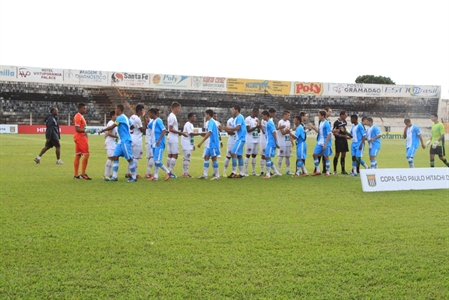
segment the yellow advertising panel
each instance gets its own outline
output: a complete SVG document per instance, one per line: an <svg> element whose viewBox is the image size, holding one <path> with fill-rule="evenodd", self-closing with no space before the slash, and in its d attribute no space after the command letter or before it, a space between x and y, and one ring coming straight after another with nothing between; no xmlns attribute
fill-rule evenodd
<svg viewBox="0 0 449 300"><path fill-rule="evenodd" d="M227 91L237 93L263 93L265 90L271 94L289 95L290 93L291 82L281 81L262 80L244 79L232 78L228 78L227 83Z"/></svg>

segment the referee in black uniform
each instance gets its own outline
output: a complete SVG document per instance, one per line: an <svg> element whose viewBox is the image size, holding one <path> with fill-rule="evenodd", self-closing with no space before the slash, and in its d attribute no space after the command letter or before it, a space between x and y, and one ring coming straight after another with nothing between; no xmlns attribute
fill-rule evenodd
<svg viewBox="0 0 449 300"><path fill-rule="evenodd" d="M351 138L349 134L346 129L347 124L346 120L347 116L347 111L340 111L340 117L334 122L332 131L335 137L335 145L336 153L333 160L333 164L334 170L333 174L337 174L337 169L338 159L341 153L341 158L340 162L341 164L342 174L347 175L349 174L345 170L345 160L346 154L349 150L348 145L348 139Z"/></svg>

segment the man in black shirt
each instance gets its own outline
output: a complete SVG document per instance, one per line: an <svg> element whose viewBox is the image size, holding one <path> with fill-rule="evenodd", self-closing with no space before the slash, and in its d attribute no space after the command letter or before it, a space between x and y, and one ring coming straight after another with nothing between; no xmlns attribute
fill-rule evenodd
<svg viewBox="0 0 449 300"><path fill-rule="evenodd" d="M55 147L56 151L56 155L57 159L56 164L64 164L60 159L60 145L59 141L60 137L59 125L57 120L58 110L56 107L52 107L49 114L45 120L46 126L46 142L44 147L39 154L34 160L37 164L40 164L40 159L43 154L50 148Z"/></svg>
<svg viewBox="0 0 449 300"><path fill-rule="evenodd" d="M335 137L335 143L336 153L333 160L333 164L334 170L333 174L337 174L337 169L338 159L341 153L341 158L340 162L342 171L342 174L349 175L345 170L345 160L346 154L349 150L347 140L351 138L349 133L346 129L347 124L346 120L347 116L347 111L340 111L340 117L334 122L332 131Z"/></svg>

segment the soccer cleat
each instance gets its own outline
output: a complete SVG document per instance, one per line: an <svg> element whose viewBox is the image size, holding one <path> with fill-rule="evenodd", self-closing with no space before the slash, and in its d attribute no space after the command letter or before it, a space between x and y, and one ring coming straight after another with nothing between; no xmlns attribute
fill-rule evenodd
<svg viewBox="0 0 449 300"><path fill-rule="evenodd" d="M167 181L171 178L173 177L171 177L172 173L167 173L165 177L164 181Z"/></svg>
<svg viewBox="0 0 449 300"><path fill-rule="evenodd" d="M219 176L215 176L210 180L218 180L221 178Z"/></svg>
<svg viewBox="0 0 449 300"><path fill-rule="evenodd" d="M336 175L337 175L337 171L335 171L331 174Z"/></svg>
<svg viewBox="0 0 449 300"><path fill-rule="evenodd" d="M308 173L303 173L299 176L304 177L310 176L309 175Z"/></svg>
<svg viewBox="0 0 449 300"><path fill-rule="evenodd" d="M341 174L345 175L349 175L350 174L345 171L342 171Z"/></svg>
<svg viewBox="0 0 449 300"><path fill-rule="evenodd" d="M235 178L236 178L236 174L235 173L231 173L228 177L227 175L227 178L232 178L230 179Z"/></svg>
<svg viewBox="0 0 449 300"><path fill-rule="evenodd" d="M125 178L131 178L132 176L132 174L130 173L126 173L125 176Z"/></svg>
<svg viewBox="0 0 449 300"><path fill-rule="evenodd" d="M149 181L158 181L158 178L154 177L152 177L147 180Z"/></svg>
<svg viewBox="0 0 449 300"><path fill-rule="evenodd" d="M359 175L355 173L351 173L351 174L348 175L352 177L356 177Z"/></svg>
<svg viewBox="0 0 449 300"><path fill-rule="evenodd" d="M103 177L104 181L109 181L110 176L105 176Z"/></svg>
<svg viewBox="0 0 449 300"><path fill-rule="evenodd" d="M277 172L273 174L273 176L277 177L275 176L281 176L283 175L279 172Z"/></svg>
<svg viewBox="0 0 449 300"><path fill-rule="evenodd" d="M74 179L81 179L80 175L76 175L75 174Z"/></svg>
<svg viewBox="0 0 449 300"><path fill-rule="evenodd" d="M137 178L134 178L132 177L128 179L127 182L137 182Z"/></svg>
<svg viewBox="0 0 449 300"><path fill-rule="evenodd" d="M178 178L175 174L171 173L170 174L170 178Z"/></svg>
<svg viewBox="0 0 449 300"><path fill-rule="evenodd" d="M91 180L93 179L91 178L86 174L80 174L79 177L80 175L80 179Z"/></svg>
<svg viewBox="0 0 449 300"><path fill-rule="evenodd" d="M302 176L299 174L295 174L291 177L298 178Z"/></svg>
<svg viewBox="0 0 449 300"><path fill-rule="evenodd" d="M36 164L40 164L40 162L41 164L40 159L37 158L37 156L35 159L34 157L34 161Z"/></svg>
<svg viewBox="0 0 449 300"><path fill-rule="evenodd" d="M244 178L245 176L246 175L239 174L234 177L236 178Z"/></svg>
<svg viewBox="0 0 449 300"><path fill-rule="evenodd" d="M136 175L136 179L141 179L143 178L139 175Z"/></svg>
<svg viewBox="0 0 449 300"><path fill-rule="evenodd" d="M107 181L117 181L119 180L115 177L111 176L109 177L104 177L104 180Z"/></svg>
<svg viewBox="0 0 449 300"><path fill-rule="evenodd" d="M262 172L261 171L260 176L264 176L264 172Z"/></svg>
<svg viewBox="0 0 449 300"><path fill-rule="evenodd" d="M323 176L328 177L332 176L329 174L331 173L327 173Z"/></svg>
<svg viewBox="0 0 449 300"><path fill-rule="evenodd" d="M255 172L254 173L253 171L252 176L258 176L260 175Z"/></svg>
<svg viewBox="0 0 449 300"><path fill-rule="evenodd" d="M152 176L152 174L145 174L145 178L151 178Z"/></svg>
<svg viewBox="0 0 449 300"><path fill-rule="evenodd" d="M286 175L291 175L291 173L292 172L288 171L287 170Z"/></svg>
<svg viewBox="0 0 449 300"><path fill-rule="evenodd" d="M200 175L202 176L198 177L198 179L207 179L208 177L204 175Z"/></svg>
<svg viewBox="0 0 449 300"><path fill-rule="evenodd" d="M58 165L63 165L64 164L61 160L57 160L56 163Z"/></svg>
<svg viewBox="0 0 449 300"><path fill-rule="evenodd" d="M266 174L261 178L267 179L270 178L270 175Z"/></svg>
<svg viewBox="0 0 449 300"><path fill-rule="evenodd" d="M321 175L321 172L315 172L311 175L313 176L317 176Z"/></svg>

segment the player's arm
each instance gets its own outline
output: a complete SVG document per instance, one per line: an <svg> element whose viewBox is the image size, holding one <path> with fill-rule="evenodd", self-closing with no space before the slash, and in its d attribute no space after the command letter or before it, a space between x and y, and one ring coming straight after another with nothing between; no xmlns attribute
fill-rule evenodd
<svg viewBox="0 0 449 300"><path fill-rule="evenodd" d="M439 126L439 130L441 134L439 138L433 143L432 147L435 148L436 148L441 141L444 140L445 133L444 128L443 126ZM431 141L431 138L430 139Z"/></svg>
<svg viewBox="0 0 449 300"><path fill-rule="evenodd" d="M404 129L403 138L406 139L407 137L407 127L408 129L407 125Z"/></svg>
<svg viewBox="0 0 449 300"><path fill-rule="evenodd" d="M318 130L316 126L311 123L309 123L308 125L309 129L308 127L309 130L313 130L318 133Z"/></svg>
<svg viewBox="0 0 449 300"><path fill-rule="evenodd" d="M328 143L331 138L332 134L332 132L329 132L327 135L326 140L323 147L323 150L327 148Z"/></svg>
<svg viewBox="0 0 449 300"><path fill-rule="evenodd" d="M285 125L283 125L278 127L281 129L279 129L282 134L282 135L286 135L290 133L290 129L288 127L287 129Z"/></svg>
<svg viewBox="0 0 449 300"><path fill-rule="evenodd" d="M273 131L273 137L276 147L276 148L280 148L278 144L277 139L276 131Z"/></svg>
<svg viewBox="0 0 449 300"><path fill-rule="evenodd" d="M159 146L162 139L163 138L165 138L165 135L169 132L164 128L162 131L160 136L157 142L156 141L156 146Z"/></svg>
<svg viewBox="0 0 449 300"><path fill-rule="evenodd" d="M98 134L100 134L107 131L109 131L113 132L112 131L117 125L118 124L114 123L113 124L105 128L100 130L99 132L98 130ZM109 132L108 133L109 136L115 137L117 136L111 135L109 135Z"/></svg>
<svg viewBox="0 0 449 300"><path fill-rule="evenodd" d="M208 139L211 134L211 130L210 132L209 130L203 138L201 142L197 145L199 149L200 147L201 149L201 145Z"/></svg>

